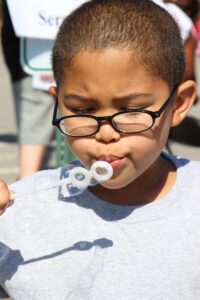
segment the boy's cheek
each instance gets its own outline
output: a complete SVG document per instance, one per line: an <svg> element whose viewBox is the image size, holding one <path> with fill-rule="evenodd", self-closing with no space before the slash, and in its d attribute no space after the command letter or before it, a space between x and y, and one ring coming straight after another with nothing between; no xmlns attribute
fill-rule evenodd
<svg viewBox="0 0 200 300"><path fill-rule="evenodd" d="M77 156L75 149L76 149L75 144L76 146L77 142L75 142L75 139L70 137L66 137L67 146L73 153L74 154Z"/></svg>
<svg viewBox="0 0 200 300"><path fill-rule="evenodd" d="M80 138L68 137L66 138L67 142L67 143L70 149L79 160L83 163L85 163L82 160L83 157L86 157L89 149L93 149L94 145L93 144L92 139Z"/></svg>

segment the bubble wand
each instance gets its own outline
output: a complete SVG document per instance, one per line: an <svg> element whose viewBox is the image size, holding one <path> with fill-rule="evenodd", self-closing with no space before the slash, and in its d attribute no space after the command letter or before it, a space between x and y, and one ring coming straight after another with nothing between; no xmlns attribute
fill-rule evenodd
<svg viewBox="0 0 200 300"><path fill-rule="evenodd" d="M60 179L54 178L54 176L48 175L49 178L47 180L44 176L45 181L44 183L40 182L40 186L36 188L31 189L26 193L20 192L16 193L16 198L23 197L27 196L33 193L40 193L45 191L54 189L62 186L65 190L65 197L68 197L82 193L88 186L93 186L99 183L107 180L111 178L113 174L113 169L111 165L107 162L103 161L97 161L91 165L90 171L82 167L74 167L68 171L68 177ZM70 169L73 165L68 165Z"/></svg>

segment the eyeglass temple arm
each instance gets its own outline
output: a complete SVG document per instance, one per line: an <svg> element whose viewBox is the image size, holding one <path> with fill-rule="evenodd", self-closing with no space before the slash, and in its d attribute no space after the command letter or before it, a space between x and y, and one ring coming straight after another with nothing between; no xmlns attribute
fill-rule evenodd
<svg viewBox="0 0 200 300"><path fill-rule="evenodd" d="M155 115L157 117L159 117L168 105L172 100L174 97L177 91L177 89L179 85L180 84L177 84L169 97L160 109L159 111L155 112L154 116Z"/></svg>
<svg viewBox="0 0 200 300"><path fill-rule="evenodd" d="M56 118L57 114L58 102L58 98L56 98L55 103L53 114L52 125L57 125L57 116Z"/></svg>

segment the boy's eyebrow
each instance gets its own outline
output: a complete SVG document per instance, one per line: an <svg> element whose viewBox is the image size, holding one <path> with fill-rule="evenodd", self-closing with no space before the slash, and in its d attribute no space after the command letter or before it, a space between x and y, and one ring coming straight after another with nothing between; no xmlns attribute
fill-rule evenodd
<svg viewBox="0 0 200 300"><path fill-rule="evenodd" d="M150 93L132 93L132 94L116 97L112 98L113 101L121 101L119 100L124 101L125 99L125 101L134 99L140 97L146 96L147 97L152 96L152 94ZM74 99L77 100L82 100L95 101L95 99L94 98L86 97L80 95L74 94L67 94L69 95L64 95L64 100Z"/></svg>
<svg viewBox="0 0 200 300"><path fill-rule="evenodd" d="M67 94L69 95L64 95L64 100L74 99L77 100L90 100L90 101L95 99L87 97L84 97L80 95L72 94Z"/></svg>
<svg viewBox="0 0 200 300"><path fill-rule="evenodd" d="M114 97L113 100L131 100L136 98L145 96L148 97L153 95L149 93L133 93L131 94L118 97Z"/></svg>

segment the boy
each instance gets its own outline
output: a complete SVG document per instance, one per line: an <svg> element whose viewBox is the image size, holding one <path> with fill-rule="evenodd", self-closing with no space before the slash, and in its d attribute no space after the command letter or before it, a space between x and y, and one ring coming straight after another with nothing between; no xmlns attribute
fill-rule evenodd
<svg viewBox="0 0 200 300"><path fill-rule="evenodd" d="M114 174L110 180L86 190L80 195L69 198L63 196L62 191L54 190L17 199L17 194L21 192L26 193L35 186L42 186L52 173L56 178L63 177L64 169L43 171L9 186L16 194L15 203L0 218L1 253L0 282L12 299L50 299L65 300L93 299L182 300L200 299L200 268L199 263L200 229L199 214L200 210L199 195L200 163L163 154L162 150L166 143L170 127L178 125L185 117L195 98L195 86L193 81L182 82L184 71L184 52L180 35L176 24L167 12L149 0L94 0L84 4L65 19L58 33L53 51L53 68L57 86L49 89L56 101L53 122L66 135L69 145L81 163L88 169L95 161L104 160L110 163L113 168ZM9 202L8 191L3 185L1 203ZM58 106L61 117L56 116Z"/></svg>

